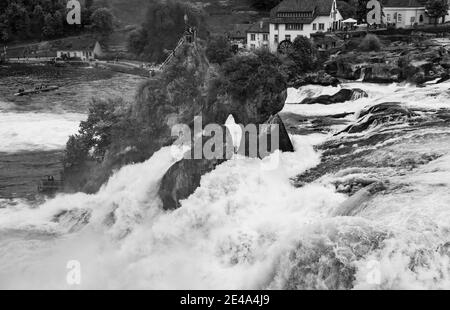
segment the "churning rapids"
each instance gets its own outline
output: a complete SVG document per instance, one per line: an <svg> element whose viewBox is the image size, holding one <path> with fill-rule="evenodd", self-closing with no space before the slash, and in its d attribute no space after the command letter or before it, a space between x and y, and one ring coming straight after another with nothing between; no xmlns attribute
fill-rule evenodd
<svg viewBox="0 0 450 310"><path fill-rule="evenodd" d="M450 288L450 123L433 121L433 115L450 108L450 82L421 88L404 85L383 86L370 84L350 83L344 87L357 87L366 91L370 97L328 106L288 104L298 102L307 97L335 93L340 89L315 86L309 86L290 91L284 113L300 115L305 119L354 112L346 117L347 125L337 122L328 128L304 135L291 135L297 152L281 154L277 170L262 169L261 160L237 157L223 164L202 178L201 187L175 211L163 212L157 195L160 180L175 161L169 148L163 148L146 162L125 167L115 173L96 195L75 194L58 196L40 205L30 205L20 200L0 200L0 288L77 288L66 284L67 262L77 260L81 265L81 288L92 289L338 289L395 289ZM397 119L394 123L374 123L362 132L335 135L357 119L361 110L384 102L399 102L403 107L415 109L415 117L428 121L415 126ZM336 154L327 167L324 161L327 144L336 146L337 150L351 149L347 154ZM324 172L303 179L299 176L322 166ZM368 188L349 189L356 184L371 184ZM375 140L381 133L386 134L384 139Z"/></svg>

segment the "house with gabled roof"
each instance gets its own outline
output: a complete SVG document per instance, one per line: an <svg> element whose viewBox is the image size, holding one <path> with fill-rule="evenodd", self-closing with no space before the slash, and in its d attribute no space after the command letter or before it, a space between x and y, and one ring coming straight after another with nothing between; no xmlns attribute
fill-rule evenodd
<svg viewBox="0 0 450 310"><path fill-rule="evenodd" d="M251 25L252 24L249 23L245 24L234 24L232 30L228 32L227 31L227 36L230 41L231 45L236 49L241 49L246 47L247 39L247 31L250 27Z"/></svg>
<svg viewBox="0 0 450 310"><path fill-rule="evenodd" d="M93 39L87 39L83 40L75 40L70 42L69 45L57 50L57 58L64 59L64 60L77 59L83 61L90 61L102 56L103 56L103 52L102 48L100 44L97 40Z"/></svg>
<svg viewBox="0 0 450 310"><path fill-rule="evenodd" d="M285 0L271 10L269 24L269 45L272 52L276 51L280 42L285 41L293 41L297 36L302 35L308 37L313 33L339 29L342 27L342 16L338 9L336 0Z"/></svg>
<svg viewBox="0 0 450 310"><path fill-rule="evenodd" d="M247 31L247 48L251 50L262 48L269 48L269 40L270 30L269 19L263 19L258 22L251 25Z"/></svg>

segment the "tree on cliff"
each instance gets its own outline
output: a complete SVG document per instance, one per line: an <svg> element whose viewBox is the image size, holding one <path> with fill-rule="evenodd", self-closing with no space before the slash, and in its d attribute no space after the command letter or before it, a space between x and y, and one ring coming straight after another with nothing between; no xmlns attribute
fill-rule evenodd
<svg viewBox="0 0 450 310"><path fill-rule="evenodd" d="M304 36L297 36L292 45L288 50L285 56L284 60L284 67L290 78L303 73L311 71L315 67L316 63L316 51L310 39Z"/></svg>
<svg viewBox="0 0 450 310"><path fill-rule="evenodd" d="M441 18L443 23L446 15L448 15L449 6L447 1L445 0L430 0L426 5L426 11L430 18L434 19L434 22L435 26L438 22L438 19Z"/></svg>
<svg viewBox="0 0 450 310"><path fill-rule="evenodd" d="M271 93L279 93L286 89L286 82L285 75L281 68L282 64L278 57L266 50L258 50L254 56L235 56L223 65L222 74L223 88L235 98L242 99L252 98L259 91Z"/></svg>
<svg viewBox="0 0 450 310"><path fill-rule="evenodd" d="M184 18L185 14L188 16L188 24L193 27L197 27L197 32L201 37L205 32L204 12L197 9L188 3L176 0L158 0L150 2L146 15L146 19L139 30L133 32L128 39L128 45L131 51L142 59L147 61L162 62L167 56L167 51L174 49L177 43L184 33L186 26ZM138 44L137 40L142 40L144 44Z"/></svg>
<svg viewBox="0 0 450 310"><path fill-rule="evenodd" d="M221 65L233 56L230 43L226 37L222 36L215 36L210 39L207 46L206 51L206 55L208 59L211 63L216 63Z"/></svg>

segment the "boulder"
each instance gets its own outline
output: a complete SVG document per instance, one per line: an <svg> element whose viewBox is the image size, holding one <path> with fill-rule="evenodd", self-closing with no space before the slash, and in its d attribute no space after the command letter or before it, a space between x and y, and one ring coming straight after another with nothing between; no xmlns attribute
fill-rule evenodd
<svg viewBox="0 0 450 310"><path fill-rule="evenodd" d="M172 166L165 175L162 180L159 195L163 203L164 210L174 210L181 207L180 201L185 199L192 195L200 185L201 178L203 175L212 171L219 165L227 161L230 157L226 150L226 146L231 143L230 136L227 131L226 142L224 146L224 153L223 158L210 160L206 159L183 159ZM279 135L279 146L274 146L270 145L266 153L262 154L258 152L258 157L263 158L267 155L279 149L283 152L293 152L294 148L288 134L283 122L277 114L269 118L268 122L265 122L268 126L258 134L258 144L263 137L267 141L271 141L271 135L275 134ZM238 153L245 154L246 150L240 149ZM243 141L241 144L241 148L245 148L246 143ZM280 129L276 133L276 128ZM206 141L205 136L202 140Z"/></svg>
<svg viewBox="0 0 450 310"><path fill-rule="evenodd" d="M201 177L205 174L214 170L217 165L221 164L225 160L210 160L202 159L198 160L192 159L183 159L172 166L164 176L161 182L161 186L159 191L159 195L163 203L163 210L174 210L181 207L180 201L189 197L200 185Z"/></svg>
<svg viewBox="0 0 450 310"><path fill-rule="evenodd" d="M295 77L289 86L294 88L298 88L307 85L311 85L332 86L336 86L340 84L340 80L336 78L329 74L324 71L318 71L320 72L306 73L306 74Z"/></svg>
<svg viewBox="0 0 450 310"><path fill-rule="evenodd" d="M300 104L322 104L327 105L344 102L357 100L364 97L368 97L368 94L364 91L360 89L342 89L337 93L333 95L324 95L317 97L304 99Z"/></svg>
<svg viewBox="0 0 450 310"><path fill-rule="evenodd" d="M278 113L270 118L267 122L269 126L266 131L260 132L260 137L265 134L269 133L269 135L278 134L279 138L279 144L278 149L283 152L294 152L294 148L284 124ZM272 148L268 151L272 152L276 151L276 148ZM270 137L268 137L267 141L270 141ZM278 132L275 131L278 126Z"/></svg>
<svg viewBox="0 0 450 310"><path fill-rule="evenodd" d="M401 122L406 122L412 118L417 115L414 111L410 110L399 103L388 102L373 106L361 112L358 120L356 123L349 126L341 132L339 134L344 132L349 133L358 133L362 132L366 130L371 126L380 125L384 123Z"/></svg>

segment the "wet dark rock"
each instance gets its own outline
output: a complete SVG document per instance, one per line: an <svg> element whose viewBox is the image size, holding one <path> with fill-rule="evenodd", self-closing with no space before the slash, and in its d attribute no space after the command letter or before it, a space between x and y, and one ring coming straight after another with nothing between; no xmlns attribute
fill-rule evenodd
<svg viewBox="0 0 450 310"><path fill-rule="evenodd" d="M319 72L308 73L298 76L290 83L289 82L289 87L298 88L307 85L311 85L332 86L336 86L340 84L340 80L336 78L329 74L324 71L317 71Z"/></svg>
<svg viewBox="0 0 450 310"><path fill-rule="evenodd" d="M383 103L378 105L374 106L362 111L358 120L356 124L351 125L345 129L341 132L352 133L358 133L367 130L369 127L379 125L386 123L401 122L406 122L413 117L418 115L416 113L404 107L398 103Z"/></svg>
<svg viewBox="0 0 450 310"><path fill-rule="evenodd" d="M162 179L159 195L163 203L164 210L173 210L181 207L180 201L185 199L192 195L200 185L201 178L203 175L212 171L219 165L228 160L233 154L228 151L227 146L232 144L231 137L227 132L224 148L224 153L222 157L218 159L183 159L172 166ZM284 152L293 152L294 148L282 120L278 115L274 115L266 122L267 126L259 133L258 140L258 152L261 139L265 139L268 143L267 151L263 154L259 153L258 157L263 158L267 155L277 150ZM241 145L238 151L240 154L251 155L246 153L247 144L244 137L241 141ZM279 146L269 144L271 140L271 135L279 135Z"/></svg>
<svg viewBox="0 0 450 310"><path fill-rule="evenodd" d="M357 100L364 97L368 97L368 94L364 91L360 89L343 89L333 95L323 95L318 97L312 98L307 98L303 100L300 104L321 104L328 105L338 103L342 103L344 102Z"/></svg>
<svg viewBox="0 0 450 310"><path fill-rule="evenodd" d="M345 125L350 122L344 118L355 113L342 113L334 115L320 116L304 116L296 114L290 113L282 113L281 116L286 127L288 132L295 135L305 135L315 133L328 133L334 131L333 127L337 125Z"/></svg>
<svg viewBox="0 0 450 310"><path fill-rule="evenodd" d="M334 57L325 64L325 71L329 74L336 77L351 80L360 80L364 82L387 83L406 81L413 83L419 84L438 79L448 79L447 77L450 72L450 55L443 47L438 44L424 44L420 39L418 43L397 45L392 43L387 47L377 52L363 53L355 51L338 55Z"/></svg>
<svg viewBox="0 0 450 310"><path fill-rule="evenodd" d="M52 220L54 222L62 225L67 228L69 233L76 232L80 230L89 223L92 215L92 210L84 209L75 209L71 210L64 210L55 215Z"/></svg>
<svg viewBox="0 0 450 310"><path fill-rule="evenodd" d="M226 160L212 160L202 159L198 160L192 159L183 159L172 166L162 179L159 195L163 203L163 208L166 210L174 210L181 207L180 201L189 197L200 185L201 177L205 174L214 170L216 166L224 162Z"/></svg>
<svg viewBox="0 0 450 310"><path fill-rule="evenodd" d="M270 118L267 122L269 126L266 131L260 132L260 136L270 134L266 141L271 141L270 135L278 135L279 139L279 144L278 149L283 152L294 152L294 148L289 136L289 135L283 122L278 114ZM269 152L273 152L276 150L275 147L270 147ZM271 125L277 125L275 127ZM278 129L278 133L277 130L275 130Z"/></svg>

